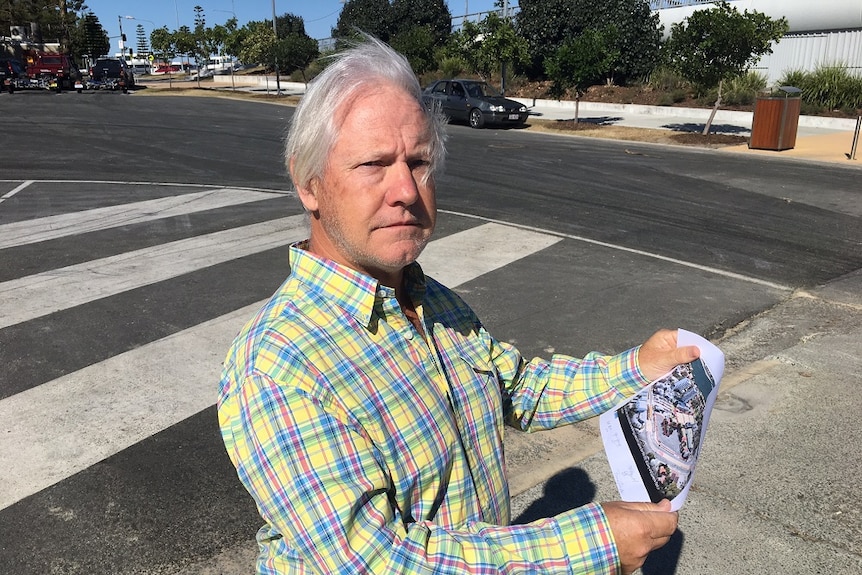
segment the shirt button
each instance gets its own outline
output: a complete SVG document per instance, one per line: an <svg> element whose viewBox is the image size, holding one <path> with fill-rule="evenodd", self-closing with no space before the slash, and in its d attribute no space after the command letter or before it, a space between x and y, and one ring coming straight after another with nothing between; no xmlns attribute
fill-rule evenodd
<svg viewBox="0 0 862 575"><path fill-rule="evenodd" d="M404 335L407 340L412 340L414 336L413 332L412 330L409 330L405 331Z"/></svg>

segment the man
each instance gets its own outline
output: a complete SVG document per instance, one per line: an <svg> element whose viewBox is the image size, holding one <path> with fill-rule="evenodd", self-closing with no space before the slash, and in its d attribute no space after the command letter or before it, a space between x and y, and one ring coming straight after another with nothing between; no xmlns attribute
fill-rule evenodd
<svg viewBox="0 0 862 575"><path fill-rule="evenodd" d="M434 229L436 214L434 175L443 162L443 126L439 118L423 109L419 84L405 59L371 38L337 58L311 85L295 113L285 155L295 188L310 220L310 239L290 247L290 277L238 336L225 363L219 400L219 420L227 450L266 523L259 533L258 573L603 573L630 572L640 566L649 552L667 542L678 523L667 502L591 504L533 524L511 526L502 440L504 420L528 431L570 423L602 412L674 366L695 359L697 348L676 348L676 332L660 331L639 347L614 357L591 354L583 360L562 356L528 362L513 347L490 336L470 308L455 293L425 276L416 261Z"/></svg>

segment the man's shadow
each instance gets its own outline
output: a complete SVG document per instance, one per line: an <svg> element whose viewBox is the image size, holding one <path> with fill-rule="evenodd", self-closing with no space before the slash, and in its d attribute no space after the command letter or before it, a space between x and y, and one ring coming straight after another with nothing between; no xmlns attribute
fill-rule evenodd
<svg viewBox="0 0 862 575"><path fill-rule="evenodd" d="M535 501L513 520L512 524L523 524L554 516L594 501L596 494L596 487L586 472L579 468L569 468L555 475L547 481L542 497ZM642 567L642 575L675 575L683 547L684 534L678 529L665 546L652 552Z"/></svg>

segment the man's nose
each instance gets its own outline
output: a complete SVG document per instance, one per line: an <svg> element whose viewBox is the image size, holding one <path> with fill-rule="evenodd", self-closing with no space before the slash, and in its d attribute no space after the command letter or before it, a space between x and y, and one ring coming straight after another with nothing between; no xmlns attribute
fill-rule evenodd
<svg viewBox="0 0 862 575"><path fill-rule="evenodd" d="M409 164L402 162L398 162L390 166L389 182L387 188L387 195L390 203L395 204L400 203L406 205L410 205L416 202L419 196L419 186L414 173Z"/></svg>

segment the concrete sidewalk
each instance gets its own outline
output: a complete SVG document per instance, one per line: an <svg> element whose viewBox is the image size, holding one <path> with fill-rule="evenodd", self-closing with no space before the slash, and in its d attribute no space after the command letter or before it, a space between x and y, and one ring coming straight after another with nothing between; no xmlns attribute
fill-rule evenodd
<svg viewBox="0 0 862 575"><path fill-rule="evenodd" d="M747 153L776 157L787 157L839 163L849 165L862 166L862 142L858 142L855 159L850 159L856 125L856 119L813 116L800 116L796 142L792 149L779 151L750 149L745 145L723 147L718 149L726 152ZM693 132L702 132L711 110L705 109L580 102L578 112L579 121L643 128ZM712 133L731 134L751 137L753 113L720 109L716 114L711 129ZM528 106L537 118L552 120L573 119L575 114L575 102L514 98Z"/></svg>
<svg viewBox="0 0 862 575"><path fill-rule="evenodd" d="M809 291L801 291L718 342L728 359L726 370L691 493L680 515L680 529L668 545L652 555L643 569L644 575L693 574L701 575L792 574L857 575L862 572L862 511L857 501L862 488L862 466L857 439L862 403L862 270ZM512 516L527 522L588 502L618 499L615 487L594 421L568 428L529 436L512 432L507 437L507 453L514 492Z"/></svg>

